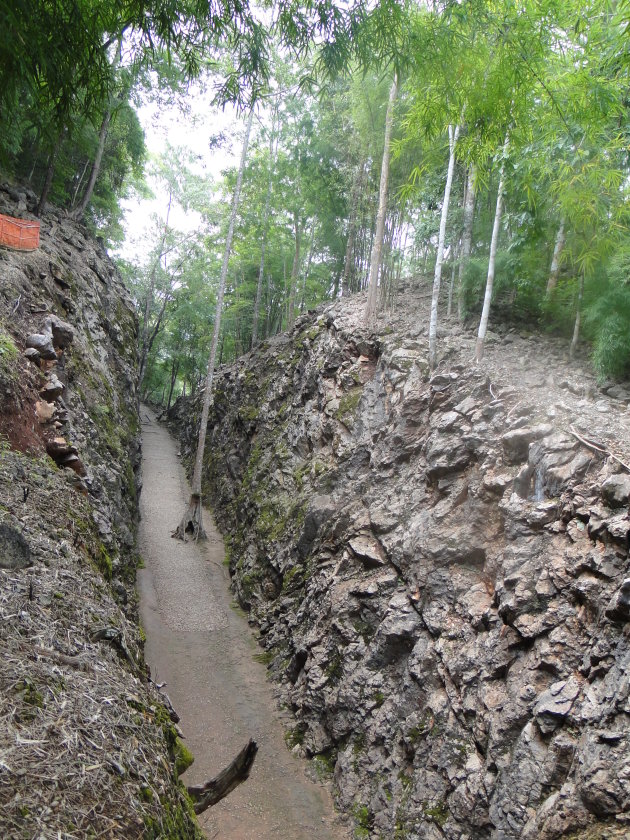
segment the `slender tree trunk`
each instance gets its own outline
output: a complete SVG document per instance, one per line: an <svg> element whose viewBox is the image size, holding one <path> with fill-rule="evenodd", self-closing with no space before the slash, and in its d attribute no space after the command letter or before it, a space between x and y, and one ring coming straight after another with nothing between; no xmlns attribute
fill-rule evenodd
<svg viewBox="0 0 630 840"><path fill-rule="evenodd" d="M581 272L576 307L576 312L573 335L569 351L569 356L572 360L576 351L580 336L581 316L581 312L584 289L584 272Z"/></svg>
<svg viewBox="0 0 630 840"><path fill-rule="evenodd" d="M106 141L112 114L112 106L109 105L101 123L96 154L91 169L87 185L81 201L72 212L72 216L78 219L84 216L92 196L95 185L99 175Z"/></svg>
<svg viewBox="0 0 630 840"><path fill-rule="evenodd" d="M437 363L437 330L438 308L442 268L444 256L444 247L447 221L455 162L455 151L460 129L459 125L455 126L449 125L449 159L440 224L434 276L429 329L429 367L432 372L435 368Z"/></svg>
<svg viewBox="0 0 630 840"><path fill-rule="evenodd" d="M476 170L475 164L470 164L468 170L465 191L463 225L461 247L459 255L459 260L457 286L457 298L458 318L461 323L464 318L464 290L463 279L470 258L471 250L475 204Z"/></svg>
<svg viewBox="0 0 630 840"><path fill-rule="evenodd" d="M383 247L381 257L380 296L380 308L386 308L389 297L392 271L391 270L391 259L393 244L394 231L396 222L394 217L390 217L389 224L386 220L383 242Z"/></svg>
<svg viewBox="0 0 630 840"><path fill-rule="evenodd" d="M294 227L295 245L293 262L290 283L287 323L287 328L290 329L294 323L295 315L295 304L300 261L300 251L301 241L299 217L296 210L294 213Z"/></svg>
<svg viewBox="0 0 630 840"><path fill-rule="evenodd" d="M458 249L454 247L453 259L451 269L451 275L449 287L447 309L447 315L449 318L452 314L452 306L455 284L457 268L457 263Z"/></svg>
<svg viewBox="0 0 630 840"><path fill-rule="evenodd" d="M164 253L165 244L169 229L169 220L172 201L172 190L169 194L165 221L158 252L151 269L145 304L144 318L140 346L140 355L138 381L141 386L146 372L146 367L151 346L159 328L159 323L165 311L165 305L162 307L156 329L150 330L149 323L150 315L154 297L157 269Z"/></svg>
<svg viewBox="0 0 630 840"><path fill-rule="evenodd" d="M86 189L80 203L72 212L73 217L78 219L84 216L92 196L95 185L99 175L106 141L114 109L122 100L122 96L115 99L110 99L101 123L96 153L91 169ZM116 54L112 64L112 73L115 73L121 59L122 47L122 37L120 37Z"/></svg>
<svg viewBox="0 0 630 840"><path fill-rule="evenodd" d="M45 208L54 177L56 160L61 147L63 137L65 128L63 126L58 135L53 148L50 154L44 183L38 204L36 210L36 214L40 217Z"/></svg>
<svg viewBox="0 0 630 840"><path fill-rule="evenodd" d="M90 162L88 158L85 163L82 171L77 180L76 186L73 193L72 202L72 206L75 206L78 194L83 182L84 177L90 164Z"/></svg>
<svg viewBox="0 0 630 840"><path fill-rule="evenodd" d="M311 232L309 250L306 266L303 279L301 286L300 305L299 309L301 314L304 312L307 282L309 277L314 249L315 227L315 221L313 221Z"/></svg>
<svg viewBox="0 0 630 840"><path fill-rule="evenodd" d="M387 210L387 201L389 174L391 138L393 122L393 115L398 86L398 79L395 73L390 92L386 114L384 144L380 179L379 202L376 220L376 228L371 253L367 303L364 318L366 326L372 324L376 321L378 279Z"/></svg>
<svg viewBox="0 0 630 840"><path fill-rule="evenodd" d="M339 296L341 286L341 282L343 271L343 258L339 255L337 262L335 270L335 278L333 284L333 299L337 299Z"/></svg>
<svg viewBox="0 0 630 840"><path fill-rule="evenodd" d="M266 306L265 329L265 338L269 337L272 323L272 277L271 273L268 273L267 278L267 293Z"/></svg>
<svg viewBox="0 0 630 840"><path fill-rule="evenodd" d="M247 122L236 183L233 196L232 206L222 266L216 306L213 334L207 369L204 397L201 416L197 449L191 486L191 496L188 508L173 535L185 541L190 534L195 540L206 537L202 521L201 487L202 471L209 412L212 401L212 391L214 367L221 324L221 315L227 277L231 247L247 155L249 140L254 114L253 106Z"/></svg>
<svg viewBox="0 0 630 840"><path fill-rule="evenodd" d="M281 306L282 316L280 326L281 329L283 319L288 318L288 294L287 271L287 264L286 253L283 256L283 278L282 297Z"/></svg>
<svg viewBox="0 0 630 840"><path fill-rule="evenodd" d="M170 385L167 404L167 412L170 408L174 387L176 382L180 364L178 360L173 359L171 369Z"/></svg>
<svg viewBox="0 0 630 840"><path fill-rule="evenodd" d="M475 354L475 362L479 363L483 357L485 338L488 324L495 272L496 257L500 228L505 176L505 159L509 145L509 133L505 139L503 150L503 161L501 167L496 206L491 240L488 271L483 307L478 332Z"/></svg>
<svg viewBox="0 0 630 840"><path fill-rule="evenodd" d="M355 247L358 207L359 197L361 186L363 179L364 167L362 163L357 169L355 173L351 195L350 218L346 245L344 265L341 285L342 295L345 296L349 294L352 288L352 283L355 271Z"/></svg>
<svg viewBox="0 0 630 840"><path fill-rule="evenodd" d="M561 220L557 233L548 280L546 288L546 296L551 297L554 292L557 285L560 263L560 259L565 243L565 219L564 216Z"/></svg>
<svg viewBox="0 0 630 840"><path fill-rule="evenodd" d="M274 152L274 136L275 114L270 135L269 154L270 156L267 191L265 202L262 230L261 253L257 284L252 327L252 336L251 347L254 348L258 343L258 327L264 275L265 258L272 189L272 182L275 165L277 150L277 144Z"/></svg>
<svg viewBox="0 0 630 840"><path fill-rule="evenodd" d="M32 165L27 178L28 183L32 184L33 179L36 166L38 162L38 157L37 153L40 141L41 134L41 130L37 128L35 138L30 146L30 153L32 156Z"/></svg>

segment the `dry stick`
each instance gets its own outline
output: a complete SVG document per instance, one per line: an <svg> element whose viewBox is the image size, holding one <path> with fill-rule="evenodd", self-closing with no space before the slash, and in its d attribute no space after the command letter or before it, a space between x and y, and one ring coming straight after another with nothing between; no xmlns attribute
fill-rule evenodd
<svg viewBox="0 0 630 840"><path fill-rule="evenodd" d="M251 739L226 768L215 777L200 785L188 786L186 790L194 802L194 814L200 814L217 803L248 778L253 763L258 750L256 742Z"/></svg>
<svg viewBox="0 0 630 840"><path fill-rule="evenodd" d="M570 426L570 432L578 441L588 448L606 455L610 457L625 469L630 474L630 466L629 466L607 449L600 446L577 433L573 426Z"/></svg>
<svg viewBox="0 0 630 840"><path fill-rule="evenodd" d="M50 650L39 646L34 646L33 650L37 655L52 659L59 663L81 669L92 669L93 667L81 653L74 656L67 655L54 650Z"/></svg>

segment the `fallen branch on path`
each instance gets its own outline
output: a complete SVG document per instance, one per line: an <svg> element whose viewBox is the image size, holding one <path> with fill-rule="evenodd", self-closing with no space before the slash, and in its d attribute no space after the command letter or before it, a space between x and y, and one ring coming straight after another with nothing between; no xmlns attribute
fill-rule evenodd
<svg viewBox="0 0 630 840"><path fill-rule="evenodd" d="M256 742L250 739L248 743L239 753L228 766L215 777L200 785L187 786L187 792L193 800L195 814L201 814L208 808L216 804L240 784L248 778L252 766L258 749Z"/></svg>
<svg viewBox="0 0 630 840"><path fill-rule="evenodd" d="M570 426L570 432L578 441L588 448L610 457L626 470L630 474L630 467L606 448L602 447L600 444L586 438L577 433L573 426Z"/></svg>

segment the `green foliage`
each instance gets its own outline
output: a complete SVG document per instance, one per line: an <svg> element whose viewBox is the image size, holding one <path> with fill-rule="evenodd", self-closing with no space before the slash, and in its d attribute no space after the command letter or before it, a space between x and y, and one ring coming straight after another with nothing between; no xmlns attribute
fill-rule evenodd
<svg viewBox="0 0 630 840"><path fill-rule="evenodd" d="M352 814L355 822L354 837L358 840L367 840L370 835L370 831L374 823L374 816L366 805L356 803L353 807Z"/></svg>
<svg viewBox="0 0 630 840"><path fill-rule="evenodd" d="M18 356L18 350L14 343L12 338L0 328L0 385L6 385L16 381L18 372L15 364Z"/></svg>
<svg viewBox="0 0 630 840"><path fill-rule="evenodd" d="M600 378L621 378L630 374L630 284L611 284L608 289L598 295L592 304L585 310L585 323L588 333L593 338L593 363Z"/></svg>
<svg viewBox="0 0 630 840"><path fill-rule="evenodd" d="M448 807L445 802L438 802L434 804L425 802L422 807L422 810L425 817L440 827L443 827L447 820L449 815Z"/></svg>
<svg viewBox="0 0 630 840"><path fill-rule="evenodd" d="M334 748L314 756L313 761L317 778L321 781L325 781L330 780L333 776L337 759L337 752Z"/></svg>
<svg viewBox="0 0 630 840"><path fill-rule="evenodd" d="M177 738L175 742L174 751L175 769L178 775L180 775L192 765L194 761L194 757L191 752L181 740L180 738Z"/></svg>
<svg viewBox="0 0 630 840"><path fill-rule="evenodd" d="M144 840L202 840L205 835L201 831L196 820L191 802L182 786L179 795L179 801L169 801L164 797L160 803L159 816L145 815L144 820Z"/></svg>
<svg viewBox="0 0 630 840"><path fill-rule="evenodd" d="M285 734L285 741L289 749L291 749L303 743L305 735L305 731L302 726L299 725L294 728L288 730Z"/></svg>

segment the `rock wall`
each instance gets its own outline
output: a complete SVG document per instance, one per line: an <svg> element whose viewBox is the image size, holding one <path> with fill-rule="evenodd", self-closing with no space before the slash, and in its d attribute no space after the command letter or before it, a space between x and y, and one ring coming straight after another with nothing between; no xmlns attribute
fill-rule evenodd
<svg viewBox="0 0 630 840"><path fill-rule="evenodd" d="M205 490L227 535L234 589L259 631L282 702L294 712L296 723L286 740L333 776L340 806L353 816L357 838L498 838L626 838L630 829L630 572L628 568L630 475L628 392L618 385L601 392L586 366L566 367L563 344L512 329L491 336L483 365L471 366L475 337L448 323L440 335L441 361L433 377L425 369L427 302L408 293L397 301L397 314L382 317L377 335L361 328L363 298L337 302L299 320L290 335L278 336L218 375L206 449ZM200 398L177 402L169 416L189 466L195 450Z"/></svg>
<svg viewBox="0 0 630 840"><path fill-rule="evenodd" d="M42 218L41 248L27 254L0 248L0 656L0 834L6 838L59 837L195 837L197 831L178 784L174 761L185 763L175 727L155 687L147 682L142 656L142 636L136 622L135 573L135 535L140 456L137 398L137 326L133 305L112 262L84 228L53 209ZM25 217L36 202L33 194L0 185L0 212Z"/></svg>

